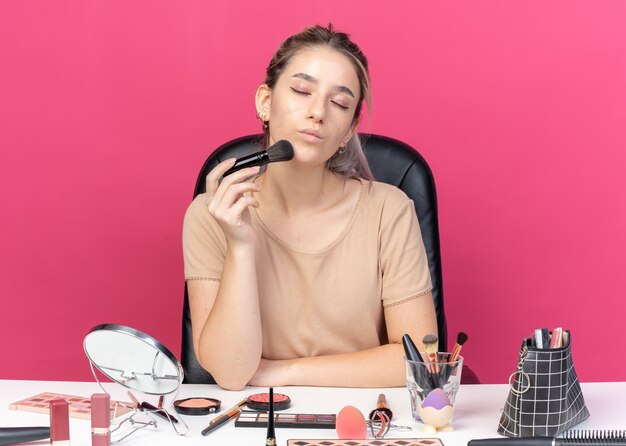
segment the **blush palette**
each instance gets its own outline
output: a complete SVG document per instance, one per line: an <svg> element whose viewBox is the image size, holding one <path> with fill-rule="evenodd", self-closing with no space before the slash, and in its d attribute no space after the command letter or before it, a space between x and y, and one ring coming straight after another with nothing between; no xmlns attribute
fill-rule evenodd
<svg viewBox="0 0 626 446"><path fill-rule="evenodd" d="M46 392L40 394L9 404L9 410L21 410L25 411L45 414L49 414L50 401L59 398L65 399L69 406L69 418L91 419L91 402L90 397L86 397ZM133 403L125 403L117 401L110 401L110 412L111 418L120 416L133 410ZM115 410L117 404L117 412Z"/></svg>
<svg viewBox="0 0 626 446"><path fill-rule="evenodd" d="M296 439L287 440L287 446L443 446L442 441L436 438L398 438L396 439L376 439L354 440L319 439L304 439L300 440Z"/></svg>
<svg viewBox="0 0 626 446"><path fill-rule="evenodd" d="M285 413L276 413L274 416L274 424L276 428L295 428L318 429L335 429L336 423L336 418L335 414L307 414ZM235 427L267 427L268 421L268 414L251 411L242 411L235 422Z"/></svg>

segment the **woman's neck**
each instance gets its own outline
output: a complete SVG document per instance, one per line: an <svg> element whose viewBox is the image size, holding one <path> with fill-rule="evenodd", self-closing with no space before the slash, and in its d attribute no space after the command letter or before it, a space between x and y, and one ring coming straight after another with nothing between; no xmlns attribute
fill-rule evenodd
<svg viewBox="0 0 626 446"><path fill-rule="evenodd" d="M264 187L257 197L261 205L265 205L274 212L278 211L287 217L319 212L331 207L340 200L345 190L345 181L343 177L329 171L324 166L313 169L299 169L289 163L269 164L266 172L255 181Z"/></svg>

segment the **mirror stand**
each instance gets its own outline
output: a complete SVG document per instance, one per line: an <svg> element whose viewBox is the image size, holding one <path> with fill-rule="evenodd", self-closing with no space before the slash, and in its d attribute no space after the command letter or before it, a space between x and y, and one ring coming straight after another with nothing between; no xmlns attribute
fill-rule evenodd
<svg viewBox="0 0 626 446"><path fill-rule="evenodd" d="M114 382L123 387L143 393L163 397L173 395L167 408L161 407L151 409L144 407L136 400L133 406L117 402L114 408L113 421L117 418L118 405L133 411L119 422L111 421L111 443L119 443L139 430L151 427L158 428L157 414L167 419L178 436L188 435L189 428L182 417L173 418L169 411L174 410L173 402L178 395L184 373L181 364L165 346L147 334L131 328L112 324L103 324L93 328L85 338L84 346L94 378L104 393L109 394L102 384L96 372L96 368ZM129 389L128 393L134 401L135 399Z"/></svg>

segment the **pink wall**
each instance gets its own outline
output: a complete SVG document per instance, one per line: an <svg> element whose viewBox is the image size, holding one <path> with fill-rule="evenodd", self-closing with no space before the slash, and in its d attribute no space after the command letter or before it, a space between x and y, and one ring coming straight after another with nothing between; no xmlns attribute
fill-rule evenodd
<svg viewBox="0 0 626 446"><path fill-rule="evenodd" d="M626 157L626 1L465 2L405 2L403 7L383 8L385 2L323 1L309 3L247 0L240 2L190 0L185 2L106 0L5 0L0 3L0 295L1 303L0 378L84 380L91 379L82 348L83 335L95 324L112 321L145 330L179 353L182 294L181 218L190 199L198 168L212 149L230 138L259 131L252 97L272 53L283 38L308 24L332 22L350 32L371 59L375 111L361 130L394 136L418 147L434 169L439 191L446 305L451 336L461 329L471 334L464 355L485 382L505 382L514 367L521 338L536 327L561 325L573 331L575 363L582 381L626 380L626 360L617 349L626 296L626 177L622 172Z"/></svg>

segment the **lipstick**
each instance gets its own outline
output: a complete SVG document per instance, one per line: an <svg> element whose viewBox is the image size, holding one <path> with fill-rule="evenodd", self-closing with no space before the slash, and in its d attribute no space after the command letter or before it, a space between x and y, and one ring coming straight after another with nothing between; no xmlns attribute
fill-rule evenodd
<svg viewBox="0 0 626 446"><path fill-rule="evenodd" d="M91 422L92 446L110 446L110 396L105 393L96 393L91 396Z"/></svg>
<svg viewBox="0 0 626 446"><path fill-rule="evenodd" d="M51 444L58 446L69 446L70 442L69 421L69 406L66 400L62 398L56 398L50 401L50 436Z"/></svg>

